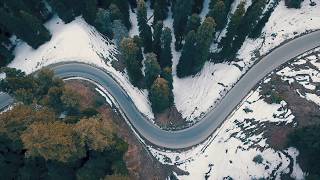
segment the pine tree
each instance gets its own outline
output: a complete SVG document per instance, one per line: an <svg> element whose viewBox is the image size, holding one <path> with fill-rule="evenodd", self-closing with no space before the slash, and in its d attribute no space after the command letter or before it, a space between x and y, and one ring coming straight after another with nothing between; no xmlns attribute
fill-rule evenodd
<svg viewBox="0 0 320 180"><path fill-rule="evenodd" d="M288 8L293 8L297 9L301 8L301 3L304 1L302 0L286 0L285 3Z"/></svg>
<svg viewBox="0 0 320 180"><path fill-rule="evenodd" d="M97 0L83 0L79 2L83 4L81 4L81 13L83 17L89 24L93 24L94 21L96 17L97 9Z"/></svg>
<svg viewBox="0 0 320 180"><path fill-rule="evenodd" d="M154 0L154 22L157 23L158 21L162 21L167 18L168 9L167 4L167 0Z"/></svg>
<svg viewBox="0 0 320 180"><path fill-rule="evenodd" d="M180 78L185 77L189 75L191 75L193 62L194 61L196 45L196 34L193 30L189 32L186 37L185 44L183 47L177 68L177 76Z"/></svg>
<svg viewBox="0 0 320 180"><path fill-rule="evenodd" d="M139 49L135 43L134 43L133 39L129 38L124 38L121 43L121 52L126 65L127 70L129 78L131 82L134 86L138 86L143 77L141 69L142 68L142 64L141 61L137 58L139 50Z"/></svg>
<svg viewBox="0 0 320 180"><path fill-rule="evenodd" d="M147 23L147 9L144 0L139 0L138 4L137 17L139 29L139 34L142 39L144 48L145 53L153 51L152 50L152 33L151 28Z"/></svg>
<svg viewBox="0 0 320 180"><path fill-rule="evenodd" d="M192 13L192 10L193 0L176 0L174 7L173 14L173 18L174 20L173 25L176 42L175 43L175 48L178 50L180 50L182 46L182 43L185 31L186 31L186 25L188 20L188 16Z"/></svg>
<svg viewBox="0 0 320 180"><path fill-rule="evenodd" d="M201 19L199 15L197 14L191 14L193 15L189 16L187 23L186 30L185 34L187 34L191 31L193 30L196 31L201 24Z"/></svg>
<svg viewBox="0 0 320 180"><path fill-rule="evenodd" d="M167 67L171 67L172 65L172 59L171 44L172 40L171 31L168 27L165 27L161 36L161 48L160 61L160 65L162 68Z"/></svg>
<svg viewBox="0 0 320 180"><path fill-rule="evenodd" d="M163 29L163 23L162 21L158 21L154 26L153 35L153 51L157 56L158 60L160 58L161 48L161 37Z"/></svg>
<svg viewBox="0 0 320 180"><path fill-rule="evenodd" d="M113 38L112 22L111 21L110 14L107 10L99 8L96 16L95 23L94 21L95 26L99 32L111 39Z"/></svg>
<svg viewBox="0 0 320 180"><path fill-rule="evenodd" d="M123 38L128 37L128 31L127 29L123 24L121 20L114 20L112 24L113 34L114 35L113 38L115 42L116 45L119 46L120 46L121 42L123 39Z"/></svg>
<svg viewBox="0 0 320 180"><path fill-rule="evenodd" d="M199 72L202 68L204 64L208 59L208 58L210 51L210 46L212 42L213 38L213 35L215 28L216 25L212 17L207 17L199 28L198 28L196 36L196 42L197 46L196 49L194 62L192 68L192 74L195 74Z"/></svg>
<svg viewBox="0 0 320 180"><path fill-rule="evenodd" d="M247 36L254 28L257 24L260 19L260 18L267 3L267 1L265 0L254 0L252 4L247 10L241 22L240 23L239 28L237 29L235 37L232 43L232 52L231 52L229 60L233 60L232 59L236 54L241 47Z"/></svg>
<svg viewBox="0 0 320 180"><path fill-rule="evenodd" d="M228 24L226 36L222 38L219 44L220 47L222 47L220 54L221 57L224 58L229 55L231 54L232 45L231 44L234 37L238 28L239 28L241 21L245 13L245 3L244 1L240 3L237 8L233 15L231 16L229 24Z"/></svg>
<svg viewBox="0 0 320 180"><path fill-rule="evenodd" d="M123 17L122 13L121 13L119 8L114 4L111 4L108 9L110 12L111 21L118 20L119 20L123 23L122 21Z"/></svg>
<svg viewBox="0 0 320 180"><path fill-rule="evenodd" d="M169 97L169 102L170 106L173 105L174 101L174 96L172 91L173 89L173 84L172 69L170 67L165 67L162 71L161 73L161 77L165 79L168 83L168 86L170 90Z"/></svg>
<svg viewBox="0 0 320 180"><path fill-rule="evenodd" d="M192 12L197 14L201 13L201 12L203 8L203 6L204 0L194 0L193 9L192 7Z"/></svg>
<svg viewBox="0 0 320 180"><path fill-rule="evenodd" d="M10 51L5 47L1 44L0 45L0 67L7 65L8 63L12 61L14 57Z"/></svg>
<svg viewBox="0 0 320 180"><path fill-rule="evenodd" d="M133 38L134 43L136 44L139 50L138 49L137 59L142 62L144 58L143 55L142 51L142 47L141 38L137 35L136 34Z"/></svg>
<svg viewBox="0 0 320 180"><path fill-rule="evenodd" d="M68 23L75 19L75 15L74 11L70 6L69 8L65 2L66 1L56 0L49 0L48 2L50 5L62 20L66 23Z"/></svg>
<svg viewBox="0 0 320 180"><path fill-rule="evenodd" d="M156 55L153 53L147 53L145 57L145 79L146 85L149 89L151 87L154 81L160 74L161 70L160 66L157 61Z"/></svg>
<svg viewBox="0 0 320 180"><path fill-rule="evenodd" d="M128 0L112 0L112 3L116 5L119 9L122 15L122 20L123 24L128 28L126 29L130 29L131 27L129 11L130 9L129 10L129 5Z"/></svg>
<svg viewBox="0 0 320 180"><path fill-rule="evenodd" d="M51 39L51 35L49 31L43 26L42 22L35 17L28 13L24 11L20 11L16 14L9 13L5 10L2 8L0 8L0 24L13 33L19 38L23 40L35 49L45 42Z"/></svg>
<svg viewBox="0 0 320 180"><path fill-rule="evenodd" d="M150 90L149 97L151 104L151 105L153 112L158 113L162 112L169 107L170 103L169 97L170 93L168 83L165 79L158 77L154 82Z"/></svg>
<svg viewBox="0 0 320 180"><path fill-rule="evenodd" d="M224 0L217 0L217 1L214 6L213 9L210 10L207 16L212 17L215 21L217 25L216 28L218 30L222 30L225 26L227 22L227 14L226 7L223 1Z"/></svg>

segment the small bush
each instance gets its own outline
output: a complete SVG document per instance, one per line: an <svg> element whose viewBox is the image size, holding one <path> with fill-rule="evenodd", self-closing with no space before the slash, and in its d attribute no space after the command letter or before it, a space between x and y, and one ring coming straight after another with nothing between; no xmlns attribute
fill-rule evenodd
<svg viewBox="0 0 320 180"><path fill-rule="evenodd" d="M258 163L256 164L261 164L263 162L263 158L260 154L258 155L253 158L253 162Z"/></svg>

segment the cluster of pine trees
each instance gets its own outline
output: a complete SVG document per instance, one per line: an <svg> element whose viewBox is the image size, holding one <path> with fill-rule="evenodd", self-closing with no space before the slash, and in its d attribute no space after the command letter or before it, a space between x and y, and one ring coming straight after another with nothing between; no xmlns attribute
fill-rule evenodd
<svg viewBox="0 0 320 180"><path fill-rule="evenodd" d="M129 3L134 6L135 0L130 1L126 0L0 0L0 66L4 66L10 62L13 58L12 51L14 47L9 38L13 35L29 44L32 47L36 49L41 45L51 39L51 33L44 27L43 23L52 17L55 12L66 24L70 22L80 15L84 18L86 22L94 26L101 33L111 39L114 38L116 43L119 45L122 38L128 36L128 30L131 26L129 18Z"/></svg>
<svg viewBox="0 0 320 180"><path fill-rule="evenodd" d="M149 98L152 104L153 111L157 113L162 112L173 104L172 85L172 71L171 73L172 59L171 44L172 40L171 31L168 27L163 26L163 20L167 17L168 7L168 1L156 0L152 1L151 4L155 10L154 15L154 20L151 24L147 15L147 8L146 4L143 0L139 0L137 4L137 16L139 32L139 36L135 36L132 38L124 38L121 43L120 50L121 48L122 57L126 65L126 67L131 83L135 86L142 88L147 88L149 91ZM143 74L142 69L142 63L143 59L145 68Z"/></svg>
<svg viewBox="0 0 320 180"><path fill-rule="evenodd" d="M101 118L98 113L93 107L79 108L80 94L74 90L65 86L63 81L54 77L53 72L46 69L38 72L37 76L26 75L22 72L14 69L5 68L0 71L6 74L6 78L0 81L0 90L8 93L19 102L13 109L1 114L0 117L0 172L2 179L85 179L122 178L126 179L127 171L123 158L124 154L127 150L128 146L122 139L118 138L115 134L113 125L105 119ZM63 118L59 115L65 114Z"/></svg>
<svg viewBox="0 0 320 180"><path fill-rule="evenodd" d="M51 13L42 1L34 0L1 0L0 3L0 65L3 66L9 63L13 58L12 52L13 47L9 39L11 36L13 34L26 42L34 48L36 48L45 42L51 39L51 35L49 31L44 27L42 23L47 20L51 17Z"/></svg>

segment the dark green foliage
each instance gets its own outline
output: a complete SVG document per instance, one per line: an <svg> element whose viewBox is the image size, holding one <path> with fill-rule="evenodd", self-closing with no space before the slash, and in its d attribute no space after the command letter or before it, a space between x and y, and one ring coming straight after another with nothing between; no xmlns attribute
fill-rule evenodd
<svg viewBox="0 0 320 180"><path fill-rule="evenodd" d="M137 59L142 61L144 59L142 51L142 45L141 38L139 36L135 35L133 38L134 43L136 44L139 50L138 49Z"/></svg>
<svg viewBox="0 0 320 180"><path fill-rule="evenodd" d="M222 30L225 26L227 22L227 16L228 12L227 11L226 6L223 0L216 0L218 1L214 4L213 9L210 10L207 16L211 17L215 20L216 24L216 29L218 30Z"/></svg>
<svg viewBox="0 0 320 180"><path fill-rule="evenodd" d="M159 21L161 21L167 18L168 8L167 0L153 0L154 4L154 21L155 23Z"/></svg>
<svg viewBox="0 0 320 180"><path fill-rule="evenodd" d="M197 13L197 14L201 13L201 12L203 8L203 6L204 0L194 0L194 5L193 3L192 11L193 13Z"/></svg>
<svg viewBox="0 0 320 180"><path fill-rule="evenodd" d="M109 8L110 13L111 17L111 21L118 20L122 21L123 17L121 11L120 13L120 9L114 4L111 4Z"/></svg>
<svg viewBox="0 0 320 180"><path fill-rule="evenodd" d="M65 1L57 0L49 0L48 2L51 6L53 9L64 22L67 23L71 22L75 17L76 15L74 11Z"/></svg>
<svg viewBox="0 0 320 180"><path fill-rule="evenodd" d="M183 47L182 52L180 57L179 62L177 66L177 76L180 78L185 77L191 74L193 61L195 56L196 42L196 35L195 31L191 31L187 34L185 44Z"/></svg>
<svg viewBox="0 0 320 180"><path fill-rule="evenodd" d="M112 0L112 3L116 5L119 9L122 15L122 21L124 25L125 25L127 29L130 29L131 27L131 25L129 17L129 5L128 0Z"/></svg>
<svg viewBox="0 0 320 180"><path fill-rule="evenodd" d="M24 4L29 8L31 12L34 16L39 18L42 22L44 22L48 20L52 17L52 13L48 11L50 10L46 7L44 0L24 0ZM9 0L11 1L13 0ZM16 1L18 0L14 0Z"/></svg>
<svg viewBox="0 0 320 180"><path fill-rule="evenodd" d="M57 108L64 108L60 111L66 111L69 107L65 106L65 102L72 102L76 99L66 101L62 96L66 93L69 98L72 92L64 92L68 90L64 85L62 80L53 78L53 72L46 69L37 73L34 77L15 69L3 68L2 72L6 73L6 78L0 81L0 88L11 92L18 92L16 90L29 90L34 94L44 94L42 100L49 99L51 100L39 107L37 98L33 99L34 104L28 106L21 104L16 105L13 110L0 114L0 173L2 179L70 179L102 179L107 175L118 175L127 176L128 172L123 159L124 154L128 148L128 144L113 134L113 131L102 127L102 123L107 126L109 125L103 123L101 119L81 119L80 122L74 120L73 124L68 124L56 118L56 114L51 108L59 104L59 95L62 102L62 106ZM63 148L64 143L68 144L67 149L83 150L82 156L72 156L77 158L65 162L58 160L45 159L49 154L49 158L56 154L60 157L71 156ZM82 112L87 116L92 116L98 113L90 107ZM43 150L54 154L39 153L41 154L34 154L39 147ZM68 143L71 141L80 142L79 137L83 143L76 144L76 147ZM62 149L60 154L50 148ZM51 133L47 134L51 127L56 128ZM47 127L44 134L42 127ZM57 136L47 136L53 133ZM29 146L33 144L41 144L39 145ZM77 116L78 120L82 116ZM47 145L51 143L55 146ZM48 137L52 140L47 141ZM51 126L55 124L60 126Z"/></svg>
<svg viewBox="0 0 320 180"><path fill-rule="evenodd" d="M153 112L158 113L162 112L170 106L170 100L169 98L170 94L170 90L168 84L168 83L165 79L158 77L154 82L149 92L149 100L150 100Z"/></svg>
<svg viewBox="0 0 320 180"><path fill-rule="evenodd" d="M187 35L190 31L194 30L192 31L197 31L198 28L201 24L201 19L199 15L197 14L191 14L193 15L189 16L187 23L185 35L186 33Z"/></svg>
<svg viewBox="0 0 320 180"><path fill-rule="evenodd" d="M96 115L100 113L94 108L87 108L82 111L81 112L81 116L86 117L88 118Z"/></svg>
<svg viewBox="0 0 320 180"><path fill-rule="evenodd" d="M298 129L293 132L289 135L288 146L291 147L291 146L296 147L299 151L300 154L298 158L303 161L304 167L304 172L308 172L309 173L307 178L311 179L320 176L320 163L319 165L320 157L320 145L319 141L320 137L320 125L315 125L313 126L309 126Z"/></svg>
<svg viewBox="0 0 320 180"><path fill-rule="evenodd" d="M142 40L145 54L146 53L148 52L152 52L152 33L151 28L147 23L148 19L147 18L147 8L145 3L144 0L139 0L138 4L137 17L139 29L139 35Z"/></svg>
<svg viewBox="0 0 320 180"><path fill-rule="evenodd" d="M115 44L119 47L121 43L122 40L126 37L128 37L128 30L123 24L121 21L122 20L114 20L112 24L113 34L113 38L115 42Z"/></svg>
<svg viewBox="0 0 320 180"><path fill-rule="evenodd" d="M94 24L95 18L96 20L97 6L97 0L83 0L79 2L82 3L81 7L82 5L81 11L80 11L84 19L90 24Z"/></svg>
<svg viewBox="0 0 320 180"><path fill-rule="evenodd" d="M202 24L198 29L196 35L196 49L192 51L196 54L195 55L194 62L192 66L192 74L195 74L199 72L202 68L204 64L208 59L210 50L210 46L212 42L215 28L216 25L214 21L211 17L207 17Z"/></svg>
<svg viewBox="0 0 320 180"><path fill-rule="evenodd" d="M161 48L161 39L163 28L163 23L162 21L158 21L154 26L153 35L153 52L156 54L158 59L160 58Z"/></svg>
<svg viewBox="0 0 320 180"><path fill-rule="evenodd" d="M304 1L302 0L285 0L285 3L288 8L294 8L298 9L301 8L301 3Z"/></svg>
<svg viewBox="0 0 320 180"><path fill-rule="evenodd" d="M4 92L6 92L10 94L14 94L17 90L22 89L24 89L28 91L34 91L35 82L33 78L31 76L27 76L25 73L20 70L13 69L9 68L3 68L2 67L1 72L6 74L6 78L1 80L0 81L0 90Z"/></svg>
<svg viewBox="0 0 320 180"><path fill-rule="evenodd" d="M5 47L1 44L0 45L0 67L5 66L10 63L13 59L14 57L10 51Z"/></svg>
<svg viewBox="0 0 320 180"><path fill-rule="evenodd" d="M146 54L145 61L145 79L146 85L149 89L151 87L154 81L160 74L161 70L160 66L157 61L156 55L153 53L148 53L150 54Z"/></svg>
<svg viewBox="0 0 320 180"><path fill-rule="evenodd" d="M6 29L14 34L19 38L23 40L28 43L28 44L34 48L38 47L45 42L50 40L51 39L51 35L49 31L42 25L42 22L37 19L37 18L25 11L20 11L16 14L13 14L0 7L0 25L5 27Z"/></svg>
<svg viewBox="0 0 320 180"><path fill-rule="evenodd" d="M161 48L160 61L160 65L162 68L167 67L171 67L172 65L172 58L171 45L172 39L171 32L170 28L165 27L163 31L161 37Z"/></svg>
<svg viewBox="0 0 320 180"><path fill-rule="evenodd" d="M192 10L193 0L176 0L173 11L173 20L174 18L173 24L174 32L176 40L175 44L175 48L178 50L180 50L182 46L182 43L185 31L186 31L186 25L188 20L188 16L192 13Z"/></svg>
<svg viewBox="0 0 320 180"><path fill-rule="evenodd" d="M245 2L241 2L234 13L231 17L229 24L228 24L226 36L222 38L219 44L220 47L222 47L222 49L220 53L222 57L226 57L231 54L232 46L232 42L235 35L239 27L245 13Z"/></svg>
<svg viewBox="0 0 320 180"><path fill-rule="evenodd" d="M173 89L173 84L172 69L170 67L166 67L162 70L161 75L161 77L165 79L168 83L169 89L170 89L169 96L169 104L170 106L173 105L174 101L174 96L172 91Z"/></svg>
<svg viewBox="0 0 320 180"><path fill-rule="evenodd" d="M111 39L113 38L112 22L111 21L110 13L106 10L99 8L96 17L95 22L95 26L99 32Z"/></svg>
<svg viewBox="0 0 320 180"><path fill-rule="evenodd" d="M253 159L253 163L254 162L258 164L261 164L263 161L263 157L259 154L260 155L256 155Z"/></svg>
<svg viewBox="0 0 320 180"><path fill-rule="evenodd" d="M207 17L204 21L202 25L198 28L197 32L191 31L187 35L185 44L183 48L181 56L179 62L177 66L177 76L181 78L189 75L193 75L199 72L202 68L204 64L208 59L210 50L210 46L213 39L213 35L215 26L215 22L214 21L211 17Z"/></svg>
<svg viewBox="0 0 320 180"><path fill-rule="evenodd" d="M275 3L270 7L268 9L264 14L262 18L261 18L257 24L251 32L248 37L251 38L255 39L257 38L261 35L262 29L263 29L265 25L268 21L276 6L278 5L279 1L275 1Z"/></svg>
<svg viewBox="0 0 320 180"><path fill-rule="evenodd" d="M252 4L247 10L241 21L238 29L237 29L234 37L235 37L232 43L231 49L231 53L225 57L228 60L232 60L233 58L241 47L247 36L255 27L257 25L258 21L260 18L267 3L266 0L254 0Z"/></svg>
<svg viewBox="0 0 320 180"><path fill-rule="evenodd" d="M128 38L124 38L121 43L121 50L123 58L126 64L126 67L128 72L129 78L132 84L136 86L139 86L139 82L141 81L143 77L141 69L142 67L142 59L138 59L139 51L139 47L134 43L133 39Z"/></svg>

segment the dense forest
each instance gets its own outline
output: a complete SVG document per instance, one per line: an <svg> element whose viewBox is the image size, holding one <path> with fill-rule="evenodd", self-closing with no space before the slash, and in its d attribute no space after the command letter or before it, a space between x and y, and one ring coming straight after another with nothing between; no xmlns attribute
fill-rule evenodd
<svg viewBox="0 0 320 180"><path fill-rule="evenodd" d="M101 103L96 103L98 107L88 107L84 109L79 108L79 101L80 97L78 92L66 87L64 83L61 79L55 78L53 72L47 69L38 72L36 76L26 75L19 70L7 68L3 68L1 72L6 73L6 78L0 81L0 90L9 93L17 102L13 108L5 112L0 115L0 173L2 179L106 179L119 178L126 179L128 172L125 164L123 160L123 156L128 147L127 143L118 137L115 132L112 124L101 117L96 110Z"/></svg>
<svg viewBox="0 0 320 180"><path fill-rule="evenodd" d="M122 59L125 63L131 83L139 88L146 88L150 91L149 96L154 112L161 112L173 105L172 82L172 56L171 43L173 42L176 51L182 51L177 68L177 76L181 78L199 73L207 60L217 63L234 60L238 52L246 38L258 38L265 24L268 20L279 1L277 0L270 3L266 0L253 0L250 6L246 9L246 1L241 2L231 15L231 6L234 0L210 0L208 13L203 21L199 15L203 8L204 0L150 0L149 4L142 0L25 0L0 0L0 66L5 66L15 57L12 52L14 48L13 37L23 40L35 49L51 39L51 34L43 24L56 14L66 23L73 21L76 17L81 16L89 24L93 26L103 35L113 40L120 50ZM127 37L131 26L129 11L136 13L138 24L139 35L134 37ZM302 0L287 0L286 5L291 8L299 8ZM164 26L162 21L168 18L173 18L173 29ZM218 50L212 52L210 48L212 43L218 44ZM219 35L225 28L227 33L217 42ZM147 8L154 9L153 14L147 14ZM142 72L143 63L144 59L146 69ZM173 17L167 17L170 9Z"/></svg>

